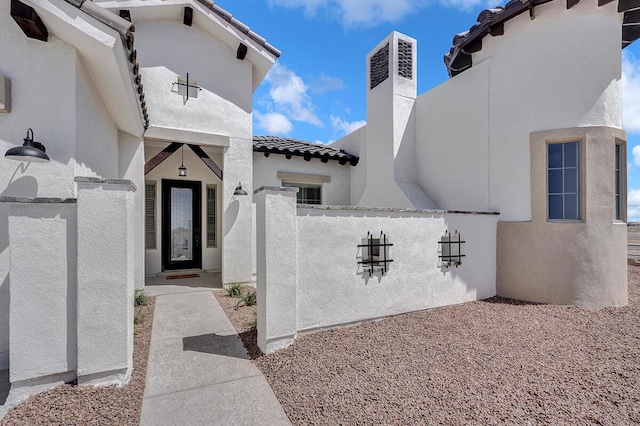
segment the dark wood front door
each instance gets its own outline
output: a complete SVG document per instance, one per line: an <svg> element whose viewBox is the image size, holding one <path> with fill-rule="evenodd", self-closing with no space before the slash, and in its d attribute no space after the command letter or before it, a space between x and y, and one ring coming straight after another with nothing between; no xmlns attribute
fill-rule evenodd
<svg viewBox="0 0 640 426"><path fill-rule="evenodd" d="M202 265L201 230L201 182L178 180L168 180L162 179L162 252L163 270L192 269L200 269Z"/></svg>

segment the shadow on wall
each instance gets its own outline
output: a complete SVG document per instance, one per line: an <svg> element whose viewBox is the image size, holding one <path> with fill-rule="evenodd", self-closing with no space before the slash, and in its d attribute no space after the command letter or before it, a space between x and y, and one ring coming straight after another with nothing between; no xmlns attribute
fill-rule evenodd
<svg viewBox="0 0 640 426"><path fill-rule="evenodd" d="M8 369L9 365L9 315L10 303L9 282L10 278L8 272L0 283L0 371ZM2 377L0 377L0 405L3 405L2 390Z"/></svg>
<svg viewBox="0 0 640 426"><path fill-rule="evenodd" d="M238 200L233 200L225 211L224 218L224 235L227 236L230 231L233 227L238 216L239 210L239 205L240 205Z"/></svg>

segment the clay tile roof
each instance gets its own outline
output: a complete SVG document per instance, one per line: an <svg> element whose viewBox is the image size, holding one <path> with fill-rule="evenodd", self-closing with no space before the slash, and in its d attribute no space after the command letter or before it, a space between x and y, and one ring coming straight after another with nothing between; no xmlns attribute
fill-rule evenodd
<svg viewBox="0 0 640 426"><path fill-rule="evenodd" d="M139 102L139 107L143 118L145 130L149 125L149 119L141 77L139 70L139 64L137 61L137 53L134 47L134 38L135 26L130 22L96 4L89 0L64 0L68 3L81 10L90 16L120 33L122 41L128 56L130 70L133 82L136 88Z"/></svg>
<svg viewBox="0 0 640 426"><path fill-rule="evenodd" d="M261 46L276 58L279 58L281 54L280 50L279 50L270 44L262 37L253 31L247 26L237 19L230 13L215 3L215 0L196 0L202 5L215 13L220 17L231 24L235 28L247 36L260 46Z"/></svg>
<svg viewBox="0 0 640 426"><path fill-rule="evenodd" d="M482 11L477 18L477 24L473 25L469 30L458 34L454 36L451 50L443 57L450 78L472 67L472 53L482 50L482 39L489 34L496 36L503 35L505 22L527 11L533 16L535 7L554 0L510 0L504 7L500 6ZM622 49L640 38L640 2L636 0L618 0L618 13L624 13L624 18L622 26ZM567 8L571 8L581 0L566 0ZM598 0L598 5L602 6L614 0Z"/></svg>
<svg viewBox="0 0 640 426"><path fill-rule="evenodd" d="M318 158L325 163L329 160L335 160L343 165L348 164L355 166L358 164L359 158L342 150L336 149L326 145L304 142L299 140L274 136L254 136L253 141L253 152L263 152L267 156L272 153L286 155L288 160L293 156L302 156L307 162L312 158Z"/></svg>

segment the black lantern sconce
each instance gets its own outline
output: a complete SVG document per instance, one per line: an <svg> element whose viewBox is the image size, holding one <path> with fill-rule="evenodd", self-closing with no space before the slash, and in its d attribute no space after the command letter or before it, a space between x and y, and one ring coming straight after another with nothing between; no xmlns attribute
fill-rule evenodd
<svg viewBox="0 0 640 426"><path fill-rule="evenodd" d="M30 127L27 131L27 135L22 146L9 149L5 154L6 158L18 161L31 162L36 162L45 163L50 161L50 159L46 153L46 149L42 143L34 141L33 131Z"/></svg>
<svg viewBox="0 0 640 426"><path fill-rule="evenodd" d="M241 182L239 182L239 183L235 190L233 195L235 196L240 195L248 195L246 191L242 189Z"/></svg>
<svg viewBox="0 0 640 426"><path fill-rule="evenodd" d="M182 159L181 161L181 165L178 169L178 176L181 177L187 177L187 169L184 165L183 163L184 161L184 145L182 145L181 149Z"/></svg>

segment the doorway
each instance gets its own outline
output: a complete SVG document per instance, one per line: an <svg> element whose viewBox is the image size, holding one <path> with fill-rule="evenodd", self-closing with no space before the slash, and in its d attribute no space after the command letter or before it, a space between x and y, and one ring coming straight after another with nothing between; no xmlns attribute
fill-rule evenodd
<svg viewBox="0 0 640 426"><path fill-rule="evenodd" d="M201 224L201 182L193 181L162 179L162 270L201 269L202 265Z"/></svg>

